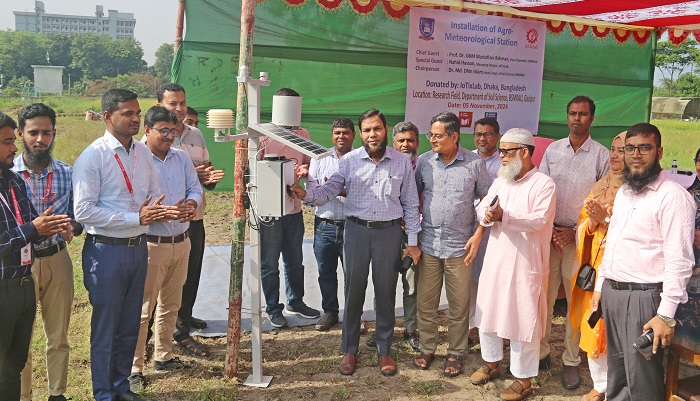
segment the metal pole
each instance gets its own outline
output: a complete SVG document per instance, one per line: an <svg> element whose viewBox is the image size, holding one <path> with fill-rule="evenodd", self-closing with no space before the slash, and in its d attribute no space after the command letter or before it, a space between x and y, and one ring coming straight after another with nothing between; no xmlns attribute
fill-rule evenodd
<svg viewBox="0 0 700 401"><path fill-rule="evenodd" d="M235 141L233 218L231 254L230 264L231 268L229 295L229 314L228 319L227 352L224 374L229 378L238 377L238 363L241 329L242 288L244 257L244 247L246 220L246 211L243 204L243 197L245 192L244 173L247 164L248 152L248 144L246 139ZM241 8L241 23L239 61L239 70L244 66L246 71L251 71L252 61L254 14L255 0L243 0ZM246 96L247 82L238 82L236 114L236 132L243 132L247 130L248 124L248 100Z"/></svg>

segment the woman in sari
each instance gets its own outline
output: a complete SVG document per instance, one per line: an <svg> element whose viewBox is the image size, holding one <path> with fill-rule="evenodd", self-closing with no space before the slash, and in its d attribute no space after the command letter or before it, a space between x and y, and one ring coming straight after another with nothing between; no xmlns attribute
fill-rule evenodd
<svg viewBox="0 0 700 401"><path fill-rule="evenodd" d="M588 263L595 269L597 278L598 268L603 258L608 223L616 193L623 183L622 173L624 166L624 143L625 131L614 138L610 153L610 170L605 177L595 183L584 205L576 230L577 240L576 264L578 272L583 265ZM575 331L581 331L580 348L588 354L589 367L594 384L594 388L581 399L585 401L604 401L607 387L607 358L606 353L605 330L603 319L600 319L592 330L587 321L591 313L590 302L593 292L583 290L576 285L577 274L573 276L572 293L569 318Z"/></svg>

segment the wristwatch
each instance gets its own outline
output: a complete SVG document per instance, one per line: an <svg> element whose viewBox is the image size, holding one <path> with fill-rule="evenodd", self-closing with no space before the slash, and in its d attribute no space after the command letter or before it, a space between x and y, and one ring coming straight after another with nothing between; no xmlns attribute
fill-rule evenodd
<svg viewBox="0 0 700 401"><path fill-rule="evenodd" d="M602 223L603 226L608 227L609 224L611 220L610 216L607 216Z"/></svg>
<svg viewBox="0 0 700 401"><path fill-rule="evenodd" d="M675 327L677 322L676 319L657 314L657 317L665 323L669 328L673 328Z"/></svg>

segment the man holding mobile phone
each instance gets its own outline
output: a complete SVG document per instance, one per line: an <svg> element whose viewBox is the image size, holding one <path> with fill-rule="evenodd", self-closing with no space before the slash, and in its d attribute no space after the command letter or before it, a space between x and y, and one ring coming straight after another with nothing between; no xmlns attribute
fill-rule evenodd
<svg viewBox="0 0 700 401"><path fill-rule="evenodd" d="M607 236L607 249L602 260L590 310L599 310L601 295L604 300L602 309L607 335L608 371L606 396L608 401L651 399L663 399L664 387L663 352L659 352L659 346L666 348L674 336L676 322L674 318L678 305L687 301L686 286L691 275L694 262L692 247L694 232L695 205L691 196L683 187L664 176L659 161L663 155L660 132L656 126L640 122L629 129L625 138L623 184L616 196ZM633 348L634 341L647 329L653 329L652 359L648 360Z"/></svg>

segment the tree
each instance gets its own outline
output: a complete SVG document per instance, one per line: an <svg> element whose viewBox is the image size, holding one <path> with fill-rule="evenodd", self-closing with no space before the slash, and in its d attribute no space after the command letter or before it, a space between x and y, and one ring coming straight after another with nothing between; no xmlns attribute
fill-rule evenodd
<svg viewBox="0 0 700 401"><path fill-rule="evenodd" d="M679 45L674 45L668 41L660 42L657 44L656 55L656 67L659 68L663 78L663 84L666 88L670 96L677 96L677 78L685 69L693 67L697 63L700 58L700 51L697 47L697 42L690 37Z"/></svg>
<svg viewBox="0 0 700 401"><path fill-rule="evenodd" d="M152 65L152 70L155 75L163 80L163 82L171 82L171 72L172 64L174 56L173 45L165 43L159 47L155 53L156 60L153 66Z"/></svg>
<svg viewBox="0 0 700 401"><path fill-rule="evenodd" d="M686 73L681 75L680 75L676 82L676 87L678 96L687 97L700 97L700 76L690 73Z"/></svg>
<svg viewBox="0 0 700 401"><path fill-rule="evenodd" d="M108 36L104 35L84 34L72 37L71 53L72 59L71 67L82 71L82 77L92 80L104 77L114 77L118 75L145 71L146 63L143 59L143 50L140 43L131 38L113 40Z"/></svg>

